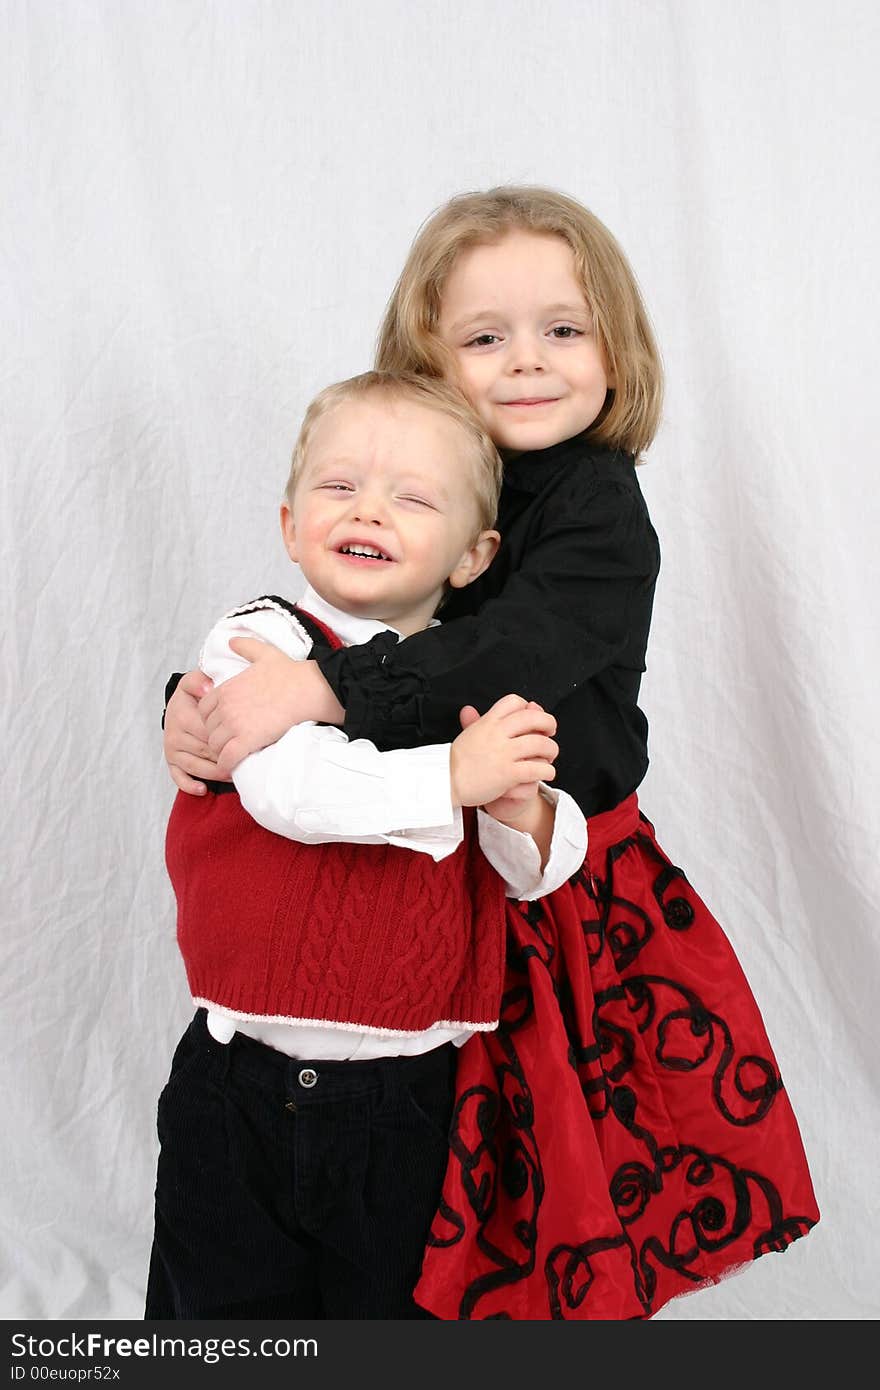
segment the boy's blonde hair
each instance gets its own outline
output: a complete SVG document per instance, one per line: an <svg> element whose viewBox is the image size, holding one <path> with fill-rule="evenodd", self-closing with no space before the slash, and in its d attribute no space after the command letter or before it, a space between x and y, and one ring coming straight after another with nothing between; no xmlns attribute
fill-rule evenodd
<svg viewBox="0 0 880 1390"><path fill-rule="evenodd" d="M456 386L444 380L412 373L373 370L325 387L308 405L293 451L290 471L285 491L287 503L292 509L294 491L306 460L312 435L319 421L341 403L377 395L387 400L408 400L442 414L457 425L472 456L474 493L479 515L479 531L493 527L495 521L502 478L502 463L496 447L467 399Z"/></svg>
<svg viewBox="0 0 880 1390"><path fill-rule="evenodd" d="M456 380L456 366L451 353L439 338L437 330L444 284L462 250L496 241L512 230L560 236L573 250L576 270L593 316L595 330L609 376L616 383L588 434L591 439L638 456L651 443L658 427L662 403L663 375L660 355L635 276L620 246L602 222L577 201L553 190L528 186L502 186L485 191L455 195L425 222L416 237L386 310L377 343L376 366L380 371L403 371Z"/></svg>

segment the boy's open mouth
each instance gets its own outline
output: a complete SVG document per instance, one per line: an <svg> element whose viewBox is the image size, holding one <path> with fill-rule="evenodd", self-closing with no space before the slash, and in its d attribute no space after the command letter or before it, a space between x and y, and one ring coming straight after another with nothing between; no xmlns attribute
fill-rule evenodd
<svg viewBox="0 0 880 1390"><path fill-rule="evenodd" d="M357 543L346 543L336 549L338 553L357 560L392 562L392 557L385 552L378 548Z"/></svg>

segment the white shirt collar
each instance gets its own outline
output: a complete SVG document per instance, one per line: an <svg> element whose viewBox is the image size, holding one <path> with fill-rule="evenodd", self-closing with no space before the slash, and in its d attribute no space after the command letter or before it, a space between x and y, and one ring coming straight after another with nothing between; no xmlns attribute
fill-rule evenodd
<svg viewBox="0 0 880 1390"><path fill-rule="evenodd" d="M366 642L379 633L393 631L401 641L403 635L389 625L377 620L357 617L342 611L325 601L311 586L307 585L305 592L297 602L305 611L326 624L339 636L346 645L358 645ZM438 619L431 619L428 626L440 626Z"/></svg>

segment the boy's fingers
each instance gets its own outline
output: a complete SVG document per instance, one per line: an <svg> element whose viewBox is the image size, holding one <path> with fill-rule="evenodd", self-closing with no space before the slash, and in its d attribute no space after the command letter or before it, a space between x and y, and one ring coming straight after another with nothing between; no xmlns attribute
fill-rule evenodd
<svg viewBox="0 0 880 1390"><path fill-rule="evenodd" d="M517 760L539 759L552 763L558 755L559 749L555 741L542 735L525 734L518 737L514 742L514 753Z"/></svg>
<svg viewBox="0 0 880 1390"><path fill-rule="evenodd" d="M529 800L537 793L538 787L538 781L519 784L510 789L505 795L505 799L517 802L524 802Z"/></svg>
<svg viewBox="0 0 880 1390"><path fill-rule="evenodd" d="M505 716L503 723L504 732L512 738L531 733L538 735L554 735L556 731L556 722L553 716L543 713L539 714L529 710L513 711Z"/></svg>
<svg viewBox="0 0 880 1390"><path fill-rule="evenodd" d="M508 694L495 702L491 707L488 714L500 717L513 712L526 708L528 702L521 696L514 694Z"/></svg>
<svg viewBox="0 0 880 1390"><path fill-rule="evenodd" d="M516 778L518 786L528 782L549 782L555 779L555 770L552 764L540 761L524 761L516 764Z"/></svg>
<svg viewBox="0 0 880 1390"><path fill-rule="evenodd" d="M472 704L462 707L459 713L459 717L462 730L466 729L480 718L478 710Z"/></svg>

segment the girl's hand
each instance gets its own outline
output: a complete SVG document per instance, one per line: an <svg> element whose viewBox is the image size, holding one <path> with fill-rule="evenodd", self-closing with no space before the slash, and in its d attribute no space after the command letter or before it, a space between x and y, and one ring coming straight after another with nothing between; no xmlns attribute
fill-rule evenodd
<svg viewBox="0 0 880 1390"><path fill-rule="evenodd" d="M197 668L183 676L170 699L165 712L163 743L164 753L172 779L180 790L190 794L202 795L207 791L204 782L193 779L227 780L218 773L213 755L207 741L208 733L199 710L199 698L212 688L212 682Z"/></svg>
<svg viewBox="0 0 880 1390"><path fill-rule="evenodd" d="M533 805L539 781L550 782L556 774L553 765L559 750L551 735L556 732L556 719L539 706L512 693L498 700L482 718L472 706L465 706L459 715L464 730L451 746L450 767L453 805L482 806L487 809L500 798L513 797L514 801Z"/></svg>
<svg viewBox="0 0 880 1390"><path fill-rule="evenodd" d="M207 732L207 741L221 775L229 774L245 756L275 742L294 724L310 720L341 724L345 714L314 660L296 661L272 645L254 638L234 638L229 643L231 650L251 663L247 669L210 690L198 704Z"/></svg>

